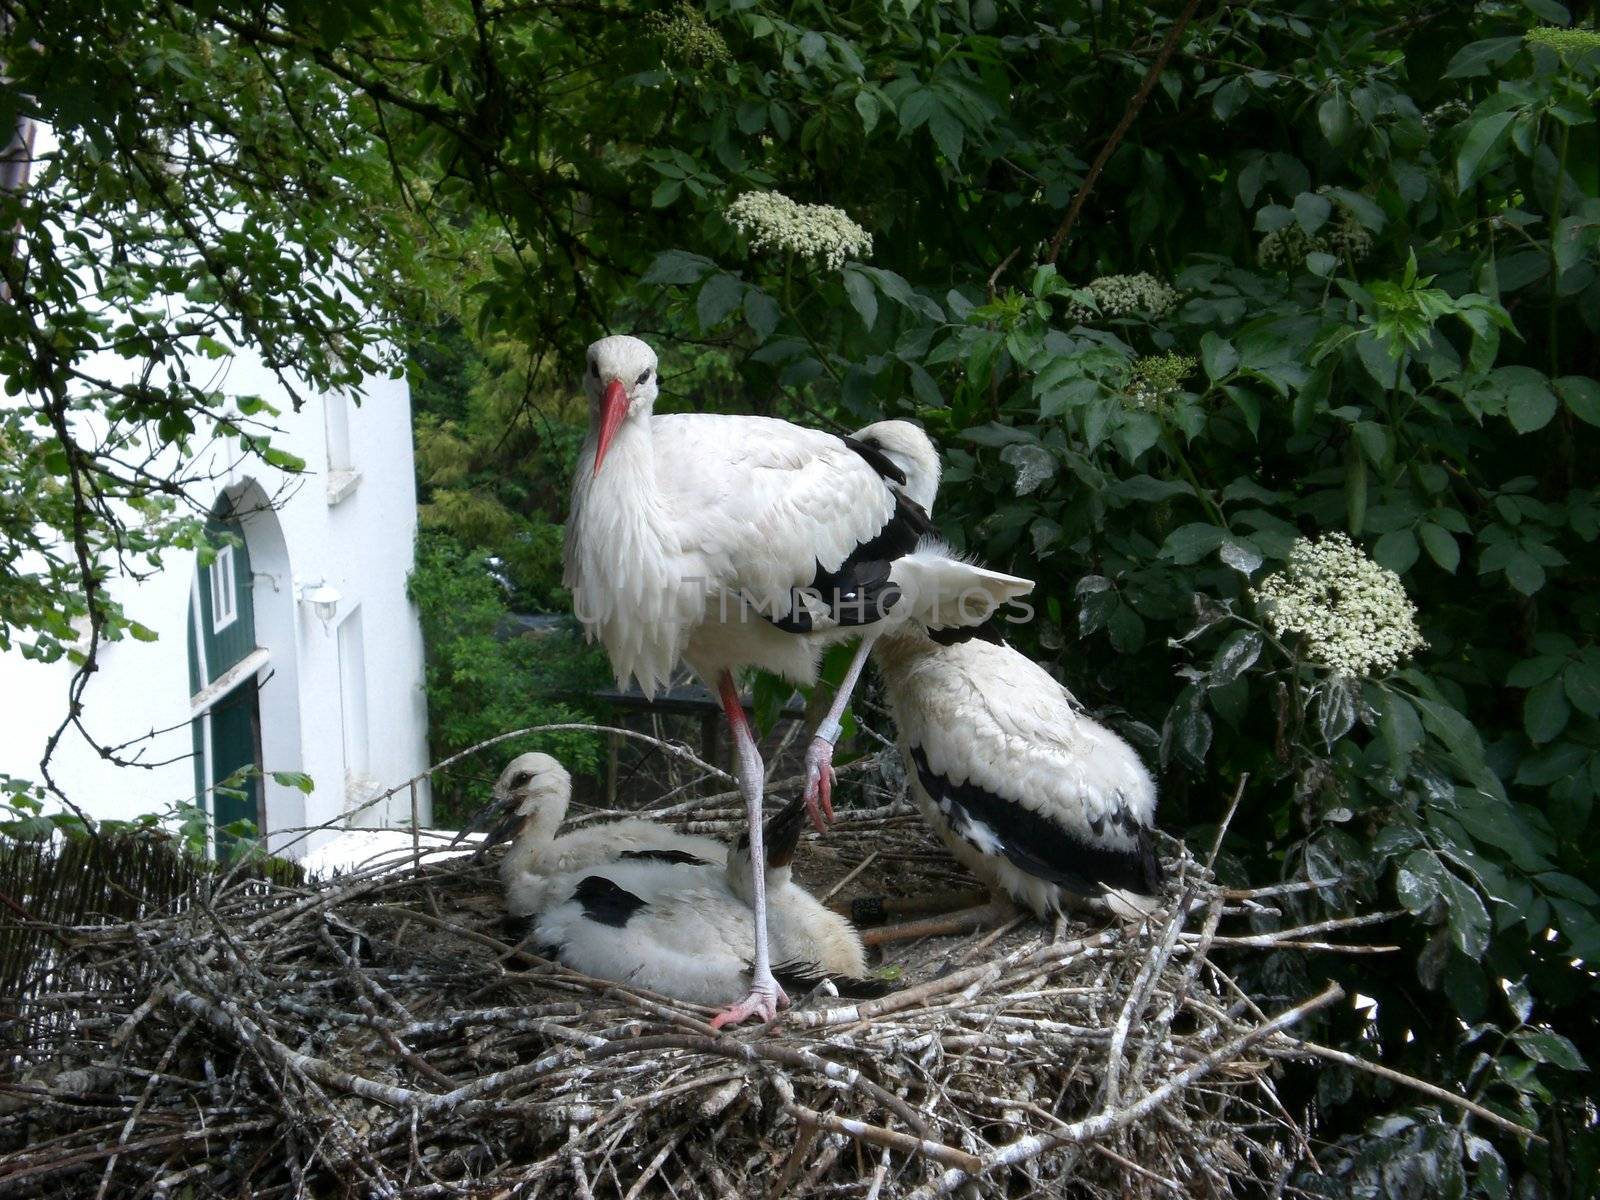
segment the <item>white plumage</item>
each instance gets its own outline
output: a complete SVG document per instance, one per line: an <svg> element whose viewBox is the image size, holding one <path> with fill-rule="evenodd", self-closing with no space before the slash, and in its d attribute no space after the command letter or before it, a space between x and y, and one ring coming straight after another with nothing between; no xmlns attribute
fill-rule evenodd
<svg viewBox="0 0 1600 1200"><path fill-rule="evenodd" d="M1074 897L1103 897L1119 915L1134 919L1150 911L1163 875L1150 838L1157 798L1153 780L1131 746L1083 712L1065 688L1037 664L1009 646L976 636L944 646L922 631L907 629L884 635L874 648L915 801L956 857L981 878L1042 915L1063 909Z"/></svg>
<svg viewBox="0 0 1600 1200"><path fill-rule="evenodd" d="M842 437L765 417L695 413L654 416L658 386L654 353L639 339L611 336L590 347L587 380L596 412L577 466L566 538L565 575L580 620L605 646L620 687L633 678L648 696L666 684L680 659L715 688L724 672L760 666L804 686L813 682L821 648L859 633L863 623L843 624L815 602L805 608L813 629L796 634L765 618L791 618L797 590L811 587L820 572L837 572L858 548L878 542L895 523L914 519L896 499L894 483ZM922 606L949 603L966 590L990 598L991 608L1031 590L1032 583L929 553L912 555L926 527L898 529L887 580ZM884 616L889 623L913 616L913 606L896 605ZM602 448L601 434L609 418L615 431ZM627 405L621 416L612 416L605 403Z"/></svg>
<svg viewBox="0 0 1600 1200"><path fill-rule="evenodd" d="M593 976L636 985L694 1003L716 1005L750 987L755 948L750 897L751 867L746 844L734 849L726 866L690 865L644 860L619 861L551 879L547 888L554 902L532 922L533 943L571 968ZM789 820L794 838L769 828L776 856L785 857L783 866L770 868L766 876L771 950L778 976L794 985L827 976L847 995L878 994L882 984L866 978L865 952L854 928L790 879L787 857L798 837L803 810L798 800L771 824Z"/></svg>
<svg viewBox="0 0 1600 1200"><path fill-rule="evenodd" d="M907 624L880 637L872 652L883 677L913 799L955 856L979 877L1041 915L1060 910L1075 898L1102 897L1117 914L1134 920L1150 911L1163 874L1151 840L1157 792L1148 770L1127 742L1088 716L1064 687L1037 664L1002 641L994 626L939 632ZM875 443L903 469L905 492L931 512L939 481L938 457L923 431L907 422L886 422L857 431L856 439Z"/></svg>
<svg viewBox="0 0 1600 1200"><path fill-rule="evenodd" d="M552 881L564 875L642 855L669 855L722 867L727 857L727 846L715 838L681 833L662 823L642 818L627 818L560 833L571 799L571 776L564 766L548 754L528 753L515 757L503 770L494 786L492 802L473 824L488 831L479 853L508 838L512 840L498 870L506 891L508 911L517 916L528 916L550 906Z"/></svg>
<svg viewBox="0 0 1600 1200"><path fill-rule="evenodd" d="M755 862L764 862L761 834L762 763L736 691L734 671L759 666L802 684L813 682L822 645L866 633L851 672L807 752L806 804L817 824L829 806L832 742L871 638L894 624L917 617L936 624L981 622L1005 600L1031 591L1031 582L973 567L922 541L930 529L922 508L893 485L905 483L902 469L882 453L840 437L768 418L703 414L653 416L658 385L656 357L646 344L632 337L608 337L589 347L584 381L591 403L591 429L577 466L566 543L565 580L587 633L603 641L620 685L632 677L648 695L664 684L680 658L718 692L734 736ZM772 1016L783 997L770 971L765 925L764 875L754 876L755 946L751 995L724 1014L725 1020Z"/></svg>

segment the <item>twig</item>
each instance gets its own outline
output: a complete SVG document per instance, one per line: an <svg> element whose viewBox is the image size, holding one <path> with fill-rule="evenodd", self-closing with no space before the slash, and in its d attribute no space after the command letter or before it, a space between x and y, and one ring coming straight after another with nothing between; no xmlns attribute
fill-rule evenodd
<svg viewBox="0 0 1600 1200"><path fill-rule="evenodd" d="M784 1108L802 1122L833 1132L841 1133L860 1141L884 1148L921 1156L972 1175L981 1170L983 1163L978 1157L936 1141L916 1138L861 1121L820 1112L798 1103L788 1103Z"/></svg>
<svg viewBox="0 0 1600 1200"><path fill-rule="evenodd" d="M1547 1141L1544 1137L1465 1097L1426 1081L1360 1057L1301 1038L1290 1038L1290 1049L1311 1054L1400 1084L1470 1113L1506 1132L1543 1144Z"/></svg>
<svg viewBox="0 0 1600 1200"><path fill-rule="evenodd" d="M1162 45L1139 87L1129 101L1121 118L1093 162L1088 173L1073 198L1063 222L1052 238L1044 262L1052 264L1056 261L1063 243L1077 221L1087 199L1110 158L1125 136L1150 95L1177 46L1179 39L1198 8L1199 0L1190 0L1170 28Z"/></svg>

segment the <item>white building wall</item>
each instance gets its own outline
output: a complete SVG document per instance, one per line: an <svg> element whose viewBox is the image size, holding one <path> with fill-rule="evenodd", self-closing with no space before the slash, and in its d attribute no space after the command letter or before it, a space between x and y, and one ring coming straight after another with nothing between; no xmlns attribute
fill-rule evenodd
<svg viewBox="0 0 1600 1200"><path fill-rule="evenodd" d="M300 838L290 831L329 824L368 828L409 824L412 806L408 791L383 804L352 813L366 800L423 772L428 764L421 632L404 584L413 560L416 506L409 390L404 380L372 379L359 404L312 395L297 414L275 378L247 351L228 360L220 391L261 395L281 411L275 444L306 460L307 473L290 477L253 459L232 464L216 488L239 500L252 561L257 643L271 650L271 661L259 674L267 810L273 849L298 857L335 836L326 830ZM93 817L127 819L195 797L186 624L197 563L189 552L169 552L163 570L141 583L115 578L110 589L132 617L158 632L157 642L124 641L101 646L98 669L84 694L85 724L104 746L127 742L164 728L166 732L129 749L151 768L118 768L103 760L77 731L69 728L52 760L51 771L69 797ZM30 663L14 650L0 655L0 772L36 780L45 740L66 715L71 665ZM367 768L363 777L346 779L338 624L359 609L364 647ZM338 611L326 629L299 595L320 582L340 592ZM271 781L270 771L303 771L317 784L310 796ZM419 794L420 818L430 820L425 780ZM327 403L350 406L344 414L325 411ZM271 512L261 511L264 497L278 497Z"/></svg>

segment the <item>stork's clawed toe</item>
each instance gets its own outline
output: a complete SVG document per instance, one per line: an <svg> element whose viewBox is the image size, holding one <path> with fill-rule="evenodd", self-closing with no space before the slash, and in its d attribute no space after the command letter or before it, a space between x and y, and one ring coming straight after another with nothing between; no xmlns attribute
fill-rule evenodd
<svg viewBox="0 0 1600 1200"><path fill-rule="evenodd" d="M755 1016L764 1024L775 1020L780 1010L788 1008L790 1001L781 986L772 980L770 986L752 985L750 994L742 1001L722 1010L711 1021L712 1028L719 1030L727 1026L739 1024Z"/></svg>
<svg viewBox="0 0 1600 1200"><path fill-rule="evenodd" d="M806 784L804 799L811 822L818 833L826 833L828 824L834 820L834 812L831 800L831 794L835 776L831 763L834 747L832 743L822 738L814 738L806 752Z"/></svg>

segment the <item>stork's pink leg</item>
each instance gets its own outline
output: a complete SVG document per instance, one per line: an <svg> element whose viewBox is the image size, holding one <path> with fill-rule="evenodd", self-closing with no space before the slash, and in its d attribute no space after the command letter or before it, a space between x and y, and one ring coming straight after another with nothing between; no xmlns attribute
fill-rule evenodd
<svg viewBox="0 0 1600 1200"><path fill-rule="evenodd" d="M780 1009L788 1006L788 998L772 975L767 930L766 892L762 802L764 771L757 744L748 722L732 674L724 671L719 682L720 697L734 740L740 789L746 801L755 917L755 950L750 993L744 1000L723 1010L711 1021L714 1028L742 1022L755 1015L764 1022L773 1020Z"/></svg>
<svg viewBox="0 0 1600 1200"><path fill-rule="evenodd" d="M830 797L835 774L831 764L836 742L842 731L842 717L861 674L872 645L879 633L875 631L863 636L827 713L819 723L805 754L806 786L804 797L810 819L819 833L826 832L826 822L835 819Z"/></svg>

